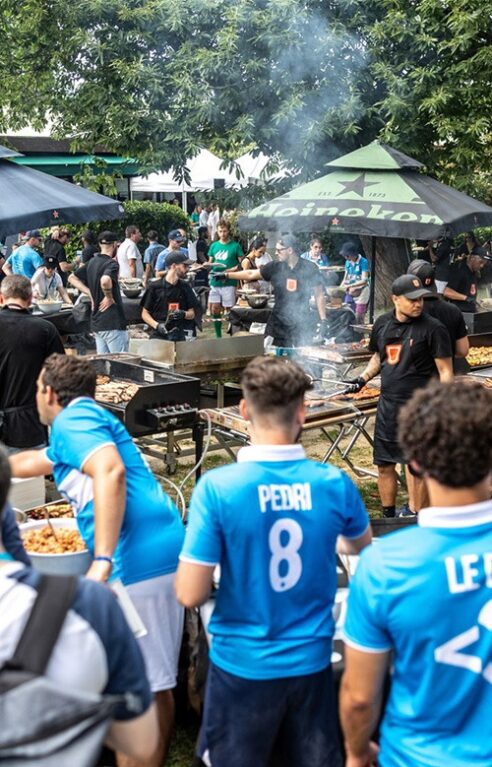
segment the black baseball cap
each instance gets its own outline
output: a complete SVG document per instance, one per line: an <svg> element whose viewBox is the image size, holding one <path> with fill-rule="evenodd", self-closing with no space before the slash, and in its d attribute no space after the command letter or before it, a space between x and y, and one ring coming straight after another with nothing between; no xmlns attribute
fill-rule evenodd
<svg viewBox="0 0 492 767"><path fill-rule="evenodd" d="M188 257L185 253L175 252L169 252L165 259L165 263L166 267L170 267L171 265L176 264L192 265L194 262L190 259Z"/></svg>
<svg viewBox="0 0 492 767"><path fill-rule="evenodd" d="M58 261L55 257L51 256L46 256L43 261L43 265L51 269L56 269L58 265Z"/></svg>
<svg viewBox="0 0 492 767"><path fill-rule="evenodd" d="M42 238L42 235L39 229L35 229L31 230L28 230L25 234L25 239L36 238Z"/></svg>
<svg viewBox="0 0 492 767"><path fill-rule="evenodd" d="M424 287L420 279L414 275L406 274L399 277L393 282L391 290L393 296L404 296L410 299L417 299L427 297L432 297L433 293Z"/></svg>
<svg viewBox="0 0 492 767"><path fill-rule="evenodd" d="M353 256L359 256L359 249L354 242L349 241L344 243L343 243L341 247L339 252L340 256L344 257Z"/></svg>
<svg viewBox="0 0 492 767"><path fill-rule="evenodd" d="M107 230L100 233L98 237L98 242L101 244L112 244L120 240L120 237L114 232Z"/></svg>
<svg viewBox="0 0 492 767"><path fill-rule="evenodd" d="M407 275L414 275L420 279L424 287L431 289L434 285L434 266L430 263L422 259L413 259L409 265L407 271Z"/></svg>
<svg viewBox="0 0 492 767"><path fill-rule="evenodd" d="M184 242L185 240L186 239L178 229L174 229L176 230L171 230L168 234L168 240L174 240L178 242Z"/></svg>

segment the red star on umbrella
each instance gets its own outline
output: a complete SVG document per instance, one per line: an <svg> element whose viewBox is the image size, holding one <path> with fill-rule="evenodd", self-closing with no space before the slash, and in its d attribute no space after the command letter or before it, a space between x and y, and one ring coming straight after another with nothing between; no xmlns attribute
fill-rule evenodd
<svg viewBox="0 0 492 767"><path fill-rule="evenodd" d="M52 214L54 219L58 219L60 214L59 215L59 211L55 210L54 209Z"/></svg>
<svg viewBox="0 0 492 767"><path fill-rule="evenodd" d="M331 223L332 223L333 226L337 226L339 223L339 219L335 217L336 218L333 218Z"/></svg>

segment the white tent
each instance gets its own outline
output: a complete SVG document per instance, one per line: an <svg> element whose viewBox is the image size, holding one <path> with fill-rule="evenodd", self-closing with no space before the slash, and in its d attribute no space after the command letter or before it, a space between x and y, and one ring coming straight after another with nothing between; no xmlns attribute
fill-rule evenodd
<svg viewBox="0 0 492 767"><path fill-rule="evenodd" d="M131 192L148 192L153 193L162 192L167 193L188 192L214 189L216 181L220 180L226 186L231 186L237 183L237 178L226 169L221 169L222 160L206 149L202 149L199 154L186 163L190 173L191 179L191 184L177 182L173 177L173 171L157 173L152 173L145 177L141 176L132 178L130 185Z"/></svg>

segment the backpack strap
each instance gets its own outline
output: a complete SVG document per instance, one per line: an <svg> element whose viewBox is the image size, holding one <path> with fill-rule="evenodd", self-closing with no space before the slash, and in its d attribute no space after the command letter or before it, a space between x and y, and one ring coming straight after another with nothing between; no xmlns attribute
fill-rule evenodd
<svg viewBox="0 0 492 767"><path fill-rule="evenodd" d="M7 665L10 668L21 669L41 676L45 670L77 588L77 578L69 576L41 575L37 596L26 625L19 640L13 655Z"/></svg>

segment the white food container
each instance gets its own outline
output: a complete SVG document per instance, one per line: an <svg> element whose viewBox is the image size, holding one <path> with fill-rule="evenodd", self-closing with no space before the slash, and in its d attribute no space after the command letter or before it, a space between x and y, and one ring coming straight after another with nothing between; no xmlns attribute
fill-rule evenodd
<svg viewBox="0 0 492 767"><path fill-rule="evenodd" d="M89 568L92 562L92 555L87 551L59 554L40 554L27 552L31 560L33 567L42 573L60 575L84 575ZM51 524L55 529L60 528L77 529L76 519L66 518L51 520ZM36 530L47 526L47 520L34 520L19 525L21 535L28 530Z"/></svg>

